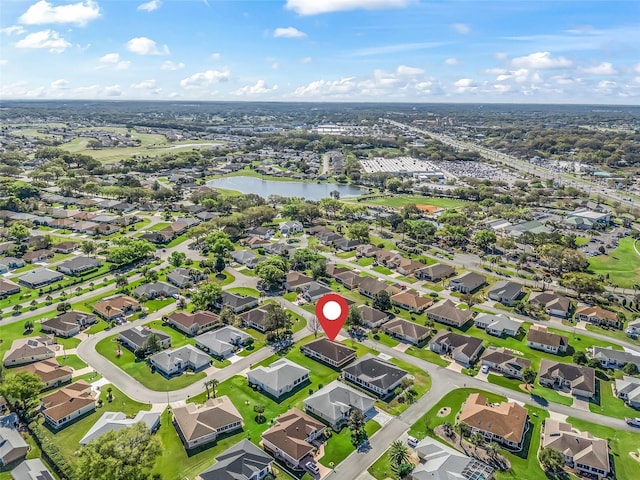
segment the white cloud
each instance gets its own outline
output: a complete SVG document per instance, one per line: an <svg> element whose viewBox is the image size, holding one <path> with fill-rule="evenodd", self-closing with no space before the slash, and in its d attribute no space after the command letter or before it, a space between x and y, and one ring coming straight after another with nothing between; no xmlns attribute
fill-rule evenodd
<svg viewBox="0 0 640 480"><path fill-rule="evenodd" d="M320 80L311 82L305 86L301 86L295 89L293 93L294 96L305 97L317 97L346 95L354 91L356 87L355 78L353 77L348 77L333 81Z"/></svg>
<svg viewBox="0 0 640 480"><path fill-rule="evenodd" d="M503 68L489 68L482 71L486 74L491 75L501 75L505 74L509 71L508 70Z"/></svg>
<svg viewBox="0 0 640 480"><path fill-rule="evenodd" d="M579 70L584 73L594 75L614 75L618 72L614 68L612 64L608 62L603 62L598 65L592 65L594 66L580 68Z"/></svg>
<svg viewBox="0 0 640 480"><path fill-rule="evenodd" d="M510 85L500 84L494 84L493 87L497 92L501 93L505 93L510 91L511 90L511 86Z"/></svg>
<svg viewBox="0 0 640 480"><path fill-rule="evenodd" d="M462 34L468 34L471 32L471 28L466 24L462 23L456 23L451 25L451 26L457 33Z"/></svg>
<svg viewBox="0 0 640 480"><path fill-rule="evenodd" d="M180 85L185 89L201 89L207 87L213 83L225 81L229 80L230 74L229 68L225 68L221 70L208 70L204 72L199 72L181 80Z"/></svg>
<svg viewBox="0 0 640 480"><path fill-rule="evenodd" d="M131 52L135 53L139 55L167 55L170 53L167 45L164 45L160 50L154 40L146 37L136 37L131 39L127 43L127 49Z"/></svg>
<svg viewBox="0 0 640 480"><path fill-rule="evenodd" d="M98 60L102 63L104 63L113 64L118 63L119 59L119 53L109 53L104 55Z"/></svg>
<svg viewBox="0 0 640 480"><path fill-rule="evenodd" d="M20 35L24 33L25 33L25 29L21 26L17 25L12 25L14 26L11 26L0 29L0 32L9 36L14 35Z"/></svg>
<svg viewBox="0 0 640 480"><path fill-rule="evenodd" d="M462 63L459 59L455 58L451 57L453 58L447 58L444 63L450 66L461 65Z"/></svg>
<svg viewBox="0 0 640 480"><path fill-rule="evenodd" d="M312 15L342 11L347 11L359 9L371 10L388 9L403 8L414 2L414 0L287 0L285 8L293 11L301 15Z"/></svg>
<svg viewBox="0 0 640 480"><path fill-rule="evenodd" d="M370 47L354 50L356 51L351 52L351 56L365 56L396 53L419 50L442 47L448 44L448 42L421 42L419 43L415 43L393 44L375 47Z"/></svg>
<svg viewBox="0 0 640 480"><path fill-rule="evenodd" d="M473 79L469 78L462 78L454 82L455 90L458 93L465 93L474 91L478 88Z"/></svg>
<svg viewBox="0 0 640 480"><path fill-rule="evenodd" d="M508 54L505 52L496 52L494 55L495 58L499 60L504 60L508 58Z"/></svg>
<svg viewBox="0 0 640 480"><path fill-rule="evenodd" d="M52 89L56 90L67 89L69 84L68 80L61 79L53 81L50 85Z"/></svg>
<svg viewBox="0 0 640 480"><path fill-rule="evenodd" d="M138 83L132 84L131 87L135 89L151 89L156 87L156 81L153 79L148 79L150 80L145 80Z"/></svg>
<svg viewBox="0 0 640 480"><path fill-rule="evenodd" d="M220 60L221 56L221 54L217 52L211 54L210 58L215 61Z"/></svg>
<svg viewBox="0 0 640 480"><path fill-rule="evenodd" d="M236 95L241 96L258 95L266 93L272 92L278 89L278 84L271 87L266 86L265 80L260 79L253 85L247 85L240 88L233 92Z"/></svg>
<svg viewBox="0 0 640 480"><path fill-rule="evenodd" d="M7 59L0 59L0 65L5 65L9 63Z"/></svg>
<svg viewBox="0 0 640 480"><path fill-rule="evenodd" d="M58 32L53 30L42 30L44 31L35 32L28 35L24 38L16 43L16 47L20 48L39 49L49 49L50 52L55 53L60 53L72 45L71 43L62 38Z"/></svg>
<svg viewBox="0 0 640 480"><path fill-rule="evenodd" d="M80 26L85 26L91 21L100 17L101 13L98 4L93 0L89 0L81 2L70 4L55 6L45 0L41 0L30 6L26 12L19 18L20 22L29 25L54 24L74 24Z"/></svg>
<svg viewBox="0 0 640 480"><path fill-rule="evenodd" d="M304 57L301 59L301 63L308 63L312 62L312 57L311 57L307 56L309 57Z"/></svg>
<svg viewBox="0 0 640 480"><path fill-rule="evenodd" d="M279 69L279 63L275 62L271 64L271 68L275 70Z"/></svg>
<svg viewBox="0 0 640 480"><path fill-rule="evenodd" d="M116 70L124 70L128 69L131 65L131 61L121 61L116 64Z"/></svg>
<svg viewBox="0 0 640 480"><path fill-rule="evenodd" d="M173 71L181 69L185 67L185 64L181 62L166 61L161 65L161 69L164 70Z"/></svg>
<svg viewBox="0 0 640 480"><path fill-rule="evenodd" d="M122 91L120 85L115 84L117 85L106 86L104 89L104 95L110 97L116 96L120 96L122 95Z"/></svg>
<svg viewBox="0 0 640 480"><path fill-rule="evenodd" d="M162 4L163 3L159 0L151 0L149 1L139 5L136 10L151 12L158 9Z"/></svg>
<svg viewBox="0 0 640 480"><path fill-rule="evenodd" d="M396 71L398 75L409 75L407 76L423 74L424 70L419 68L411 67L403 65L401 65L397 67Z"/></svg>
<svg viewBox="0 0 640 480"><path fill-rule="evenodd" d="M550 52L536 52L525 56L513 58L511 62L513 66L522 68L539 69L551 69L570 67L573 63L568 59L564 57L553 57Z"/></svg>
<svg viewBox="0 0 640 480"><path fill-rule="evenodd" d="M303 32L294 27L281 27L275 29L273 33L273 38L303 38L307 36L306 33Z"/></svg>

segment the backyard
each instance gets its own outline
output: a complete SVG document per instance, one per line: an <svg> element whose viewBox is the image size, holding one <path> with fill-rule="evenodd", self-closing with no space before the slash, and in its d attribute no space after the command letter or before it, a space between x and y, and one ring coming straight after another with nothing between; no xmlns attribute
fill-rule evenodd
<svg viewBox="0 0 640 480"><path fill-rule="evenodd" d="M607 276L610 281L620 287L627 288L633 288L637 284L640 277L640 257L634 247L635 239L631 237L626 237L620 240L619 245L616 249L608 251L607 255L598 255L589 259L590 270L597 275ZM640 249L640 245L636 242L635 246Z"/></svg>

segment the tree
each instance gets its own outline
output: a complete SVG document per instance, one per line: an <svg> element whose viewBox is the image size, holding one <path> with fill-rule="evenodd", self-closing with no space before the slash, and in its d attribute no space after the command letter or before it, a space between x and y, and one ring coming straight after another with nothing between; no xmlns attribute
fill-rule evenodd
<svg viewBox="0 0 640 480"><path fill-rule="evenodd" d="M108 255L108 260L118 266L130 264L146 258L156 250L156 246L145 240L133 240L127 237L123 237L112 240L117 246L110 248Z"/></svg>
<svg viewBox="0 0 640 480"><path fill-rule="evenodd" d="M593 294L602 293L604 290L604 286L600 280L596 277L585 273L568 273L562 276L562 285L572 288L581 296L588 293Z"/></svg>
<svg viewBox="0 0 640 480"><path fill-rule="evenodd" d="M266 330L275 332L278 336L279 330L284 329L291 325L291 321L285 310L278 304L268 304L266 308L265 320Z"/></svg>
<svg viewBox="0 0 640 480"><path fill-rule="evenodd" d="M495 232L487 229L483 229L476 232L473 238L472 242L481 248L486 251L491 246L495 245L497 238Z"/></svg>
<svg viewBox="0 0 640 480"><path fill-rule="evenodd" d="M219 274L226 268L226 264L223 257L221 256L217 256L215 262L214 266L214 270Z"/></svg>
<svg viewBox="0 0 640 480"><path fill-rule="evenodd" d="M556 473L560 472L563 468L565 464L565 460L563 454L557 450L550 448L544 448L540 451L539 458L540 462L545 470L551 473Z"/></svg>
<svg viewBox="0 0 640 480"><path fill-rule="evenodd" d="M56 306L56 310L63 313L69 311L71 308L71 304L68 302L61 302Z"/></svg>
<svg viewBox="0 0 640 480"><path fill-rule="evenodd" d="M326 271L327 263L325 258L320 258L311 264L311 273L313 278L317 280L319 278L326 276Z"/></svg>
<svg viewBox="0 0 640 480"><path fill-rule="evenodd" d="M29 230L24 224L17 223L12 225L12 226L8 228L7 233L9 237L13 238L19 242L21 242L28 238L30 234Z"/></svg>
<svg viewBox="0 0 640 480"><path fill-rule="evenodd" d="M126 287L128 284L128 279L126 276L122 275L118 275L117 274L115 283L116 287L120 289Z"/></svg>
<svg viewBox="0 0 640 480"><path fill-rule="evenodd" d="M307 323L307 328L314 334L314 338L317 338L318 333L322 330L322 328L318 319L314 314L309 321Z"/></svg>
<svg viewBox="0 0 640 480"><path fill-rule="evenodd" d="M351 224L348 228L347 232L347 236L351 239L360 241L362 243L369 243L369 224L365 222L356 222Z"/></svg>
<svg viewBox="0 0 640 480"><path fill-rule="evenodd" d="M213 252L216 256L223 256L234 249L234 243L232 242L227 234L221 231L215 231L207 235L204 240L208 247L209 251Z"/></svg>
<svg viewBox="0 0 640 480"><path fill-rule="evenodd" d="M386 290L382 290L374 295L372 304L373 308L375 308L382 311L386 311L390 309L392 305L389 294Z"/></svg>
<svg viewBox="0 0 640 480"><path fill-rule="evenodd" d="M151 333L146 339L143 346L146 354L153 354L163 349L159 337L155 333Z"/></svg>
<svg viewBox="0 0 640 480"><path fill-rule="evenodd" d="M358 327L362 325L362 315L360 309L354 307L353 308L349 308L349 313L346 320L347 324L351 326Z"/></svg>
<svg viewBox="0 0 640 480"><path fill-rule="evenodd" d="M257 276L263 280L270 288L279 284L284 278L288 269L287 261L283 258L278 256L273 256L262 262L258 263L254 270Z"/></svg>
<svg viewBox="0 0 640 480"><path fill-rule="evenodd" d="M474 432L470 438L470 442L474 445L474 449L477 450L477 448L483 445L485 441L484 436L483 438L482 434L476 432L475 434Z"/></svg>
<svg viewBox="0 0 640 480"><path fill-rule="evenodd" d="M151 470L162 451L160 439L153 435L144 422L140 422L131 427L111 431L90 442L79 451L76 467L76 478L99 480L148 480L152 478Z"/></svg>
<svg viewBox="0 0 640 480"><path fill-rule="evenodd" d="M26 320L24 326L24 331L29 333L32 332L34 328L34 324L33 320Z"/></svg>
<svg viewBox="0 0 640 480"><path fill-rule="evenodd" d="M348 423L348 427L351 432L351 441L354 446L357 447L363 443L367 439L367 435L365 429L365 419L364 415L360 411L356 409L352 409L349 413Z"/></svg>
<svg viewBox="0 0 640 480"><path fill-rule="evenodd" d="M185 262L187 258L186 254L183 252L177 251L173 251L168 258L169 264L177 268L181 267Z"/></svg>
<svg viewBox="0 0 640 480"><path fill-rule="evenodd" d="M409 461L409 452L408 448L406 444L396 439L390 446L389 451L389 461L391 469L398 474L399 466Z"/></svg>
<svg viewBox="0 0 640 480"><path fill-rule="evenodd" d="M260 404L256 404L253 408L254 411L257 415L255 421L260 424L265 423L266 419L264 416L265 408L265 406Z"/></svg>
<svg viewBox="0 0 640 480"><path fill-rule="evenodd" d="M222 291L220 285L214 282L207 282L200 285L197 291L192 294L191 299L195 310L211 310L214 306L222 297Z"/></svg>
<svg viewBox="0 0 640 480"><path fill-rule="evenodd" d="M638 373L638 369L637 365L631 362L627 362L623 367L622 369L625 374L630 375L637 375Z"/></svg>
<svg viewBox="0 0 640 480"><path fill-rule="evenodd" d="M500 450L500 449L499 445L495 442L492 441L484 447L487 453L491 458L495 458L498 454Z"/></svg>
<svg viewBox="0 0 640 480"><path fill-rule="evenodd" d="M586 365L588 361L588 359L585 353L581 351L577 351L573 354L572 358L573 362L574 363L578 365Z"/></svg>
<svg viewBox="0 0 640 480"><path fill-rule="evenodd" d="M0 386L0 394L10 401L18 404L21 408L25 408L36 402L40 391L44 389L45 385L38 376L29 372L21 372L14 374L6 374Z"/></svg>
<svg viewBox="0 0 640 480"><path fill-rule="evenodd" d="M158 271L151 269L147 269L144 274L144 278L148 281L150 282L154 282L158 281L159 277L159 275Z"/></svg>
<svg viewBox="0 0 640 480"><path fill-rule="evenodd" d="M87 241L83 241L81 245L81 250L84 254L89 255L94 254L97 249L95 242L88 240Z"/></svg>
<svg viewBox="0 0 640 480"><path fill-rule="evenodd" d="M523 375L523 379L525 382L527 386L532 385L537 375L535 370L529 367L523 370L522 375Z"/></svg>
<svg viewBox="0 0 640 480"><path fill-rule="evenodd" d="M235 325L238 321L238 317L228 305L224 305L219 314L219 319L223 324L228 325Z"/></svg>

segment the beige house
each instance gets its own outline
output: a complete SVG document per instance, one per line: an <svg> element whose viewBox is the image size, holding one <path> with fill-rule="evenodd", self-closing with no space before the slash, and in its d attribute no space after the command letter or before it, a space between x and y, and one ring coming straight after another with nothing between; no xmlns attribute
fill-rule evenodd
<svg viewBox="0 0 640 480"><path fill-rule="evenodd" d="M532 325L527 335L527 346L531 348L554 354L557 354L566 352L568 347L568 337L549 332L545 326L537 325Z"/></svg>
<svg viewBox="0 0 640 480"><path fill-rule="evenodd" d="M54 343L53 336L49 335L45 335L38 337L33 337L21 338L14 340L10 348L6 353L4 357L4 365L7 367L22 365L48 359L55 357L56 347Z"/></svg>
<svg viewBox="0 0 640 480"><path fill-rule="evenodd" d="M43 409L43 414L47 422L57 429L61 428L69 422L96 409L95 400L90 384L83 380L78 381L60 389L42 398L41 402Z"/></svg>
<svg viewBox="0 0 640 480"><path fill-rule="evenodd" d="M191 449L215 441L220 434L242 429L243 425L241 415L227 396L208 399L201 407L191 403L173 409L173 423L186 449Z"/></svg>
<svg viewBox="0 0 640 480"><path fill-rule="evenodd" d="M45 385L44 389L57 387L72 380L73 368L66 366L60 366L54 358L53 360L45 360L27 365L18 369L19 372L28 372L38 376Z"/></svg>
<svg viewBox="0 0 640 480"><path fill-rule="evenodd" d="M434 304L425 311L427 317L435 321L448 325L460 327L473 318L474 312L470 309L460 309L456 307L455 303L448 299L443 299Z"/></svg>

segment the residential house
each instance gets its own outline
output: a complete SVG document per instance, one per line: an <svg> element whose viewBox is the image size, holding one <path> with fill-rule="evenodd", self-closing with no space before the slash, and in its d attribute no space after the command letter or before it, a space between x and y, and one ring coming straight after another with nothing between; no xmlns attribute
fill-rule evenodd
<svg viewBox="0 0 640 480"><path fill-rule="evenodd" d="M392 285L388 285L384 282L372 277L364 277L360 283L358 287L358 291L363 295L369 298L373 298L376 294L384 290L391 295L395 295L396 293L400 292L400 289Z"/></svg>
<svg viewBox="0 0 640 480"><path fill-rule="evenodd" d="M532 361L515 355L510 350L503 348L489 347L480 358L481 363L483 366L487 366L491 369L500 373L506 377L511 378L523 379L523 371L531 366Z"/></svg>
<svg viewBox="0 0 640 480"><path fill-rule="evenodd" d="M65 383L70 382L72 378L73 370L71 367L59 365L55 359L49 359L26 365L15 370L18 372L28 372L39 377L44 384L43 390L59 386Z"/></svg>
<svg viewBox="0 0 640 480"><path fill-rule="evenodd" d="M351 290L358 288L364 277L362 277L356 273L352 271L345 271L347 272L340 273L335 276L336 281Z"/></svg>
<svg viewBox="0 0 640 480"><path fill-rule="evenodd" d="M470 309L459 309L450 299L443 299L434 304L426 310L426 316L432 320L452 326L461 327L473 318L474 312Z"/></svg>
<svg viewBox="0 0 640 480"><path fill-rule="evenodd" d="M404 259L400 254L392 252L387 250L379 249L374 253L375 262L386 267L394 269L398 267L400 261Z"/></svg>
<svg viewBox="0 0 640 480"><path fill-rule="evenodd" d="M412 471L409 478L413 480L492 480L494 469L482 462L466 455L430 437L426 437L418 443L414 449L418 457L419 462Z"/></svg>
<svg viewBox="0 0 640 480"><path fill-rule="evenodd" d="M26 252L23 256L23 258L27 263L31 263L42 262L54 257L54 252L50 250L46 249L41 249L39 250Z"/></svg>
<svg viewBox="0 0 640 480"><path fill-rule="evenodd" d="M296 221L288 221L280 224L279 228L282 235L290 235L303 232L303 227L301 223Z"/></svg>
<svg viewBox="0 0 640 480"><path fill-rule="evenodd" d="M450 355L456 362L468 367L477 360L479 355L483 348L482 340L474 337L469 336L446 331L442 331L433 337L429 342L429 346L431 350L439 354Z"/></svg>
<svg viewBox="0 0 640 480"><path fill-rule="evenodd" d="M96 323L97 319L95 315L76 311L68 311L57 316L47 320L42 321L40 328L42 332L54 334L61 337L70 337L78 334L81 330L88 326Z"/></svg>
<svg viewBox="0 0 640 480"><path fill-rule="evenodd" d="M509 336L516 337L520 331L522 321L517 320L503 314L489 314L481 313L475 317L474 322L477 327L486 330L489 334L500 337L504 335Z"/></svg>
<svg viewBox="0 0 640 480"><path fill-rule="evenodd" d="M173 423L184 445L187 450L215 441L219 435L243 429L243 418L227 395L214 398L209 399L201 406L191 403L173 408Z"/></svg>
<svg viewBox="0 0 640 480"><path fill-rule="evenodd" d="M357 307L360 312L363 325L369 328L378 328L386 322L390 320L391 316L387 313L376 309L367 305L361 305Z"/></svg>
<svg viewBox="0 0 640 480"><path fill-rule="evenodd" d="M275 398L279 398L297 388L309 380L309 370L285 358L281 358L267 367L259 366L251 370L247 374L247 379L250 385L253 385Z"/></svg>
<svg viewBox="0 0 640 480"><path fill-rule="evenodd" d="M102 300L96 303L93 308L94 312L98 314L102 318L107 321L123 317L137 311L141 310L141 305L134 299L125 295L119 295Z"/></svg>
<svg viewBox="0 0 640 480"><path fill-rule="evenodd" d="M397 266L396 268L399 273L406 276L411 275L420 270L427 267L422 263L411 259L403 258L397 262Z"/></svg>
<svg viewBox="0 0 640 480"><path fill-rule="evenodd" d="M419 345L426 341L432 333L431 329L400 318L397 318L386 323L382 326L382 330L389 335L402 341L410 343L415 345Z"/></svg>
<svg viewBox="0 0 640 480"><path fill-rule="evenodd" d="M472 272L468 272L458 277L454 278L449 281L448 288L452 291L459 292L465 294L470 294L477 290L486 284L486 277L482 275Z"/></svg>
<svg viewBox="0 0 640 480"><path fill-rule="evenodd" d="M172 350L167 350L156 353L149 357L149 363L157 370L167 377L180 374L187 370L191 370L196 372L208 367L211 363L210 357L191 345L186 345Z"/></svg>
<svg viewBox="0 0 640 480"><path fill-rule="evenodd" d="M195 345L215 357L222 358L227 358L247 344L254 337L232 326L226 326L216 330L207 332L195 337Z"/></svg>
<svg viewBox="0 0 640 480"><path fill-rule="evenodd" d="M289 257L295 253L295 248L291 245L283 242L280 242L267 245L264 248L265 253L273 255L278 255L284 257Z"/></svg>
<svg viewBox="0 0 640 480"><path fill-rule="evenodd" d="M30 288L35 289L57 282L63 279L64 275L61 273L44 268L39 268L27 272L20 277L19 276L18 282L22 285Z"/></svg>
<svg viewBox="0 0 640 480"><path fill-rule="evenodd" d="M625 401L630 406L637 409L640 409L640 378L628 376L623 376L622 379L615 379L615 390L617 397Z"/></svg>
<svg viewBox="0 0 640 480"><path fill-rule="evenodd" d="M326 267L326 272L328 277L333 278L337 278L337 276L347 272L351 272L350 268L338 266L337 264L333 263L328 263Z"/></svg>
<svg viewBox="0 0 640 480"><path fill-rule="evenodd" d="M433 304L433 299L423 296L419 293L412 290L404 290L395 294L390 297L392 304L399 307L414 313L420 313Z"/></svg>
<svg viewBox="0 0 640 480"><path fill-rule="evenodd" d="M327 246L331 246L337 241L344 240L344 237L332 231L322 232L316 235L321 244Z"/></svg>
<svg viewBox="0 0 640 480"><path fill-rule="evenodd" d="M356 351L338 342L334 342L324 337L305 344L300 349L303 354L318 361L325 363L335 368L340 369L356 358Z"/></svg>
<svg viewBox="0 0 640 480"><path fill-rule="evenodd" d="M599 306L579 306L576 311L576 320L588 322L598 325L605 325L616 328L621 328L622 324L619 320L615 311L607 310Z"/></svg>
<svg viewBox="0 0 640 480"><path fill-rule="evenodd" d="M173 285L179 288L186 288L196 284L206 279L207 275L197 269L180 267L174 269L166 275L166 280Z"/></svg>
<svg viewBox="0 0 640 480"><path fill-rule="evenodd" d="M545 310L547 314L562 318L568 318L570 315L572 305L571 300L555 292L549 291L544 291L540 292L531 292L528 301L530 305L539 306Z"/></svg>
<svg viewBox="0 0 640 480"><path fill-rule="evenodd" d="M264 247L270 244L270 242L269 241L257 236L253 236L246 239L244 239L240 242L252 249L256 249Z"/></svg>
<svg viewBox="0 0 640 480"><path fill-rule="evenodd" d="M237 314L244 311L258 306L258 299L253 297L234 294L223 290L221 298L215 305L216 308L221 309L225 306L228 306L233 312Z"/></svg>
<svg viewBox="0 0 640 480"><path fill-rule="evenodd" d="M158 282L143 284L134 289L133 295L138 298L146 297L148 299L154 299L159 297L164 298L177 296L179 292L178 288L163 282L158 281Z"/></svg>
<svg viewBox="0 0 640 480"><path fill-rule="evenodd" d="M312 278L298 271L291 271L287 273L283 286L290 292L294 291L298 288L302 288L314 281Z"/></svg>
<svg viewBox="0 0 640 480"><path fill-rule="evenodd" d="M211 312L205 311L199 311L192 313L182 311L178 312L175 312L167 318L167 323L178 330L179 330L188 335L194 336L200 332L212 328L220 323L219 316Z"/></svg>
<svg viewBox="0 0 640 480"><path fill-rule="evenodd" d="M454 275L455 273L455 269L448 265L438 263L433 265L424 267L416 270L413 273L416 278L420 280L424 280L432 282L437 282L444 279Z"/></svg>
<svg viewBox="0 0 640 480"><path fill-rule="evenodd" d="M374 411L375 399L364 393L348 385L337 380L334 380L328 385L309 396L304 401L304 405L305 411L316 416L326 422L335 431L339 431L348 422L350 411L355 410L363 414L366 418Z"/></svg>
<svg viewBox="0 0 640 480"><path fill-rule="evenodd" d="M18 429L20 423L20 419L16 413L12 413L0 417L0 468L12 463L25 458L29 450L29 446Z"/></svg>
<svg viewBox="0 0 640 480"><path fill-rule="evenodd" d="M52 247L53 251L57 253L68 254L72 253L74 251L79 247L79 243L69 241L65 241L57 244Z"/></svg>
<svg viewBox="0 0 640 480"><path fill-rule="evenodd" d="M195 480L261 480L271 473L271 465L274 459L250 441L245 439L235 445L229 448L216 457L216 463L195 477Z"/></svg>
<svg viewBox="0 0 640 480"><path fill-rule="evenodd" d="M372 392L381 397L385 397L393 393L395 389L399 386L402 380L409 375L407 372L397 367L391 363L374 356L371 354L366 354L354 363L343 369L344 378L349 381Z"/></svg>
<svg viewBox="0 0 640 480"><path fill-rule="evenodd" d="M620 350L615 350L610 347L599 347L595 346L587 350L587 355L599 361L603 368L608 368L621 369L628 363L634 364L640 371L640 355Z"/></svg>
<svg viewBox="0 0 640 480"><path fill-rule="evenodd" d="M489 299L502 303L503 305L510 306L515 304L518 300L524 296L524 293L522 289L522 285L518 283L509 281L500 281L495 284L495 286L488 291L488 295Z"/></svg>
<svg viewBox="0 0 640 480"><path fill-rule="evenodd" d="M2 264L7 266L10 270L23 267L27 264L22 259L14 257L10 257L5 257L0 260Z"/></svg>
<svg viewBox="0 0 640 480"><path fill-rule="evenodd" d="M83 380L79 380L73 383L41 398L42 411L45 420L56 429L62 428L67 423L87 413L94 411L96 407L94 396L90 384Z"/></svg>
<svg viewBox="0 0 640 480"><path fill-rule="evenodd" d="M262 442L265 450L294 470L302 470L306 463L313 460L313 453L319 440L323 436L325 425L296 408L293 408L277 418L274 425L262 434Z"/></svg>
<svg viewBox="0 0 640 480"><path fill-rule="evenodd" d="M238 250L231 252L230 256L233 260L239 264L244 265L248 268L253 269L258 264L262 257L258 257L254 252L246 250Z"/></svg>
<svg viewBox="0 0 640 480"><path fill-rule="evenodd" d="M32 458L34 459L25 460L18 464L11 472L11 478L14 480L54 480L54 476L45 465L40 458Z"/></svg>
<svg viewBox="0 0 640 480"><path fill-rule="evenodd" d="M119 342L129 348L131 351L142 350L146 349L146 344L150 335L156 335L160 345L163 349L171 346L171 337L162 331L143 326L136 326L127 329L120 332L119 337Z"/></svg>
<svg viewBox="0 0 640 480"><path fill-rule="evenodd" d="M578 432L571 424L554 419L548 418L544 421L541 447L555 449L563 454L566 465L577 470L581 473L594 475L598 478L606 478L611 472L611 466L607 441L596 437L587 432Z"/></svg>
<svg viewBox="0 0 640 480"><path fill-rule="evenodd" d="M269 240L273 237L274 233L274 229L260 226L246 232L248 236L258 237L263 240Z"/></svg>
<svg viewBox="0 0 640 480"><path fill-rule="evenodd" d="M625 330L625 334L631 338L637 338L640 334L640 318L637 319L633 321L632 321L627 324L627 328Z"/></svg>
<svg viewBox="0 0 640 480"><path fill-rule="evenodd" d="M363 244L356 248L356 257L360 258L363 257L373 257L380 250L378 247L368 244Z"/></svg>
<svg viewBox="0 0 640 480"><path fill-rule="evenodd" d="M20 286L19 286L10 280L2 278L0 278L0 298L4 298L8 296L13 295L20 292Z"/></svg>
<svg viewBox="0 0 640 480"><path fill-rule="evenodd" d="M471 393L464 404L458 416L458 422L467 424L471 429L472 433L479 433L489 442L494 441L512 449L520 450L528 427L528 414L527 409L515 402L504 402L497 404L492 404L488 402L486 397L479 393Z"/></svg>
<svg viewBox="0 0 640 480"><path fill-rule="evenodd" d="M138 412L133 418L127 418L126 414L122 412L115 412L107 411L99 418L82 438L79 443L83 446L99 438L103 435L111 431L117 431L131 427L140 422L144 423L151 432L156 432L160 425L161 412L143 411Z"/></svg>
<svg viewBox="0 0 640 480"><path fill-rule="evenodd" d="M551 388L564 390L566 389L570 390L572 395L580 397L590 398L594 398L596 394L595 369L589 367L563 363L542 359L540 363L540 368L538 377L539 383L543 386Z"/></svg>
<svg viewBox="0 0 640 480"><path fill-rule="evenodd" d="M102 265L101 261L95 258L80 256L75 257L61 262L57 267L58 271L71 276L77 276L92 270L98 269Z"/></svg>
<svg viewBox="0 0 640 480"><path fill-rule="evenodd" d="M267 307L259 307L242 313L240 316L242 323L245 327L253 328L258 331L262 333L266 332L268 328L267 321Z"/></svg>
<svg viewBox="0 0 640 480"><path fill-rule="evenodd" d="M49 335L44 335L39 337L35 337L19 338L13 341L9 350L5 353L3 363L7 367L22 365L55 357L56 348L53 337Z"/></svg>
<svg viewBox="0 0 640 480"><path fill-rule="evenodd" d="M306 285L303 289L303 295L304 299L308 302L314 302L325 295L333 292L329 287L319 282L313 281Z"/></svg>
<svg viewBox="0 0 640 480"><path fill-rule="evenodd" d="M527 346L531 348L555 354L566 353L568 346L568 337L549 332L545 326L537 325L532 325L527 335Z"/></svg>

